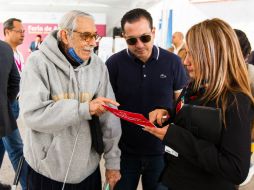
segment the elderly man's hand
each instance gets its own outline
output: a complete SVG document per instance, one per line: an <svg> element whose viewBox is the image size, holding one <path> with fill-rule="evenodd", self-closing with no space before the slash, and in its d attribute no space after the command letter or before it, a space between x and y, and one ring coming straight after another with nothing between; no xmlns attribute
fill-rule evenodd
<svg viewBox="0 0 254 190"><path fill-rule="evenodd" d="M90 100L89 106L89 110L91 115L95 115L99 116L103 114L103 113L107 111L102 105L111 104L117 106L119 106L119 103L111 99L103 97L99 97L95 99L94 98L91 102Z"/></svg>
<svg viewBox="0 0 254 190"><path fill-rule="evenodd" d="M120 171L118 170L111 170L107 169L105 174L106 178L106 180L109 184L110 186L110 190L113 190L116 183L120 180L121 176Z"/></svg>

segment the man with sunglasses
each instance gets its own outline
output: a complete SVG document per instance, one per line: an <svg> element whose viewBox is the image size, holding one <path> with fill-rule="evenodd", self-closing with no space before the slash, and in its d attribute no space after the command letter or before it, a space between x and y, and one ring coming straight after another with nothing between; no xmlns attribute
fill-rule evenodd
<svg viewBox="0 0 254 190"><path fill-rule="evenodd" d="M118 102L120 103L120 109L141 113L148 118L148 114L155 106L172 108L173 102L179 95L186 82L186 77L184 69L180 59L174 54L153 45L154 41L155 31L151 15L146 10L138 8L128 12L121 18L121 25L124 37L127 43L128 48L111 56L106 62L110 76L110 80ZM122 152L121 157L121 173L122 177L115 187L116 190L133 190L137 188L141 176L142 185L144 190L159 190L166 189L159 182L159 177L164 166L164 147L160 141L151 135L145 133L142 128L126 121L121 120L122 134L120 142L120 148Z"/></svg>
<svg viewBox="0 0 254 190"><path fill-rule="evenodd" d="M44 40L39 49L31 54L28 58L26 67L22 74L21 81L20 103L21 111L21 117L26 128L26 140L24 144L24 156L29 165L28 172L28 184L29 190L102 190L101 177L99 165L102 153L93 143L92 129L96 127L100 132L97 137L102 139L106 171L105 175L111 189L120 178L120 152L118 144L121 135L120 120L115 117L104 109L103 105L110 104L114 107L118 106L110 83L107 68L103 62L93 52L98 37L94 20L92 16L82 11L74 10L65 14L62 18L59 24L59 29L50 33Z"/></svg>

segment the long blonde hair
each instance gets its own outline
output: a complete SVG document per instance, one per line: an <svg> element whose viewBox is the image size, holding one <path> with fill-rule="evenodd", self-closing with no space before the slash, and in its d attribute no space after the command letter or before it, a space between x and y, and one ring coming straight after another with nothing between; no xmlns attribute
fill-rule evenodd
<svg viewBox="0 0 254 190"><path fill-rule="evenodd" d="M231 93L233 94L241 92L248 96L252 100L252 106L254 102L251 92L247 69L236 34L229 24L222 20L217 18L209 20L206 20L191 27L187 33L186 37L186 41L189 51L189 53L192 58L195 71L194 82L194 90L197 90L201 86L204 81L208 84L203 99L207 102L211 100L215 100L217 107L221 103L224 125L225 123L225 113L228 102L228 94Z"/></svg>

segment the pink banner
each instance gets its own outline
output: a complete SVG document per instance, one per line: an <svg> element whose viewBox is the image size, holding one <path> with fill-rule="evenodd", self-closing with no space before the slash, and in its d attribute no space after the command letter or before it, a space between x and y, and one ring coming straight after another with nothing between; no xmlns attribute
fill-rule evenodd
<svg viewBox="0 0 254 190"><path fill-rule="evenodd" d="M24 43L17 47L21 52L23 54L25 61L29 54L29 49L31 42L35 40L36 35L40 34L42 36L42 40L52 31L57 29L57 24L43 24L27 23L23 23L23 25L25 32L25 37L23 42ZM105 36L106 34L106 25L96 25L97 31L100 36ZM3 29L3 25L4 24L0 23L0 39L3 40L4 40Z"/></svg>

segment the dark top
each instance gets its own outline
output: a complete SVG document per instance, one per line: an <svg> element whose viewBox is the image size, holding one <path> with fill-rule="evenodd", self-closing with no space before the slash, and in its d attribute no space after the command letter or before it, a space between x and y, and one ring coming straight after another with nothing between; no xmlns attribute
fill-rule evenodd
<svg viewBox="0 0 254 190"><path fill-rule="evenodd" d="M186 78L185 71L181 63L181 60L174 54L160 48L154 46L150 59L144 64L143 62L136 58L126 49L111 56L106 62L109 72L111 84L113 88L117 100L120 104L119 109L140 113L148 118L148 113L153 110L155 106L172 107L174 91L182 89L186 83ZM164 147L161 142L155 137L143 131L141 127L123 120L121 120L122 134L119 145L123 155L133 155L137 156L156 155L160 155L164 153Z"/></svg>
<svg viewBox="0 0 254 190"><path fill-rule="evenodd" d="M42 43L40 42L36 44L35 40L34 42L33 40L30 45L30 47L29 47L32 52L38 50L39 49L39 45Z"/></svg>
<svg viewBox="0 0 254 190"><path fill-rule="evenodd" d="M228 95L229 99L229 104L226 111L226 125L222 129L220 141L218 145L216 145L203 139L199 139L190 132L176 123L170 126L162 142L178 153L178 157L168 153L166 154L167 160L167 165L162 176L162 182L172 188L172 190L188 190L192 189L199 190L235 190L235 184L239 184L244 181L248 174L250 162L251 124L254 114L254 110L249 98L245 95L239 92L235 97L231 94ZM197 97L187 93L187 99L189 104L198 105L200 95ZM206 105L212 107L216 107L214 102L210 102Z"/></svg>
<svg viewBox="0 0 254 190"><path fill-rule="evenodd" d="M0 40L0 137L6 136L7 135L17 128L16 120L15 119L13 115L10 107L10 103L11 103L15 100L17 95L19 91L19 86L20 78L16 65L14 61L14 57L13 52L10 46L4 42Z"/></svg>

